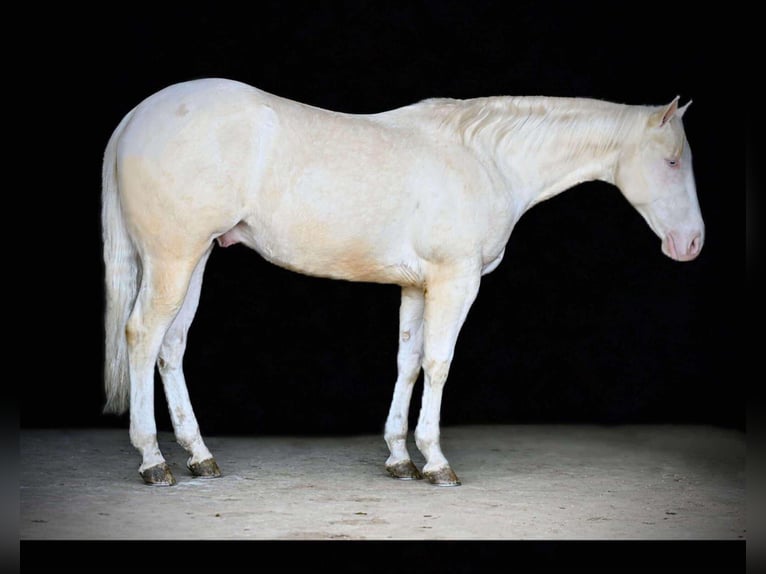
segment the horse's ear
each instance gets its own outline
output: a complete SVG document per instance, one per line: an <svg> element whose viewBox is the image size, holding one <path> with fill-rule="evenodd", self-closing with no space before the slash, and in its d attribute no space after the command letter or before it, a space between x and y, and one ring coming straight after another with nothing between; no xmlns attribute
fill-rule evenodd
<svg viewBox="0 0 766 574"><path fill-rule="evenodd" d="M678 103L680 96L676 96L670 104L661 108L650 116L650 124L657 127L661 127L668 123L678 111Z"/></svg>
<svg viewBox="0 0 766 574"><path fill-rule="evenodd" d="M679 118L682 118L684 114L688 108L692 103L693 100L689 100L686 104L679 108L677 114Z"/></svg>

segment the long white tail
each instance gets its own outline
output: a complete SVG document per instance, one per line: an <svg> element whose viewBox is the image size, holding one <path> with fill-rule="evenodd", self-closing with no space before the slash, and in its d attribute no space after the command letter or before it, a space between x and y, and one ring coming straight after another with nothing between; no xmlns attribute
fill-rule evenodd
<svg viewBox="0 0 766 574"><path fill-rule="evenodd" d="M125 116L112 135L105 150L102 172L102 229L104 249L106 300L105 305L105 366L104 377L106 396L105 413L123 414L129 407L130 385L127 342L125 332L128 319L135 301L140 277L140 262L135 248L125 226L120 201L116 169L116 153L117 143L132 112Z"/></svg>

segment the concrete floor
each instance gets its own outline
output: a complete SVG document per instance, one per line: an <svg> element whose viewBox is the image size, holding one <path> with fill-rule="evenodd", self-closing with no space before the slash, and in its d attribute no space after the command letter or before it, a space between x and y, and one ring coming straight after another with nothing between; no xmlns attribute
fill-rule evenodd
<svg viewBox="0 0 766 574"><path fill-rule="evenodd" d="M464 484L456 488L437 488L423 481L400 481L389 478L382 467L388 453L381 436L329 437L211 437L206 440L225 476L213 480L193 479L185 470L186 455L168 433L160 435L160 445L179 482L175 487L144 487L136 470L140 461L124 430L21 430L20 435L20 539L548 539L745 539L745 438L742 432L703 426L522 426L444 427L441 445Z"/></svg>

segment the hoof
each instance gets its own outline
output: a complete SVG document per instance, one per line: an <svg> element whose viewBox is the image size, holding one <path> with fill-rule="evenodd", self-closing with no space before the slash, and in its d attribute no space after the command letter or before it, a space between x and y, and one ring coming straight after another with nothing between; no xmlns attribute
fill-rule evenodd
<svg viewBox="0 0 766 574"><path fill-rule="evenodd" d="M210 458L197 463L187 463L187 467L195 477L204 478L216 478L221 476L221 471L214 458Z"/></svg>
<svg viewBox="0 0 766 574"><path fill-rule="evenodd" d="M146 484L154 486L171 486L176 484L176 481L168 464L164 462L146 469L139 473Z"/></svg>
<svg viewBox="0 0 766 574"><path fill-rule="evenodd" d="M401 461L395 464L386 466L387 472L394 478L405 480L419 480L423 478L423 476L415 466L410 459L405 461Z"/></svg>
<svg viewBox="0 0 766 574"><path fill-rule="evenodd" d="M424 472L425 478L432 484L436 486L458 486L462 484L454 472L449 466L433 471L428 471Z"/></svg>

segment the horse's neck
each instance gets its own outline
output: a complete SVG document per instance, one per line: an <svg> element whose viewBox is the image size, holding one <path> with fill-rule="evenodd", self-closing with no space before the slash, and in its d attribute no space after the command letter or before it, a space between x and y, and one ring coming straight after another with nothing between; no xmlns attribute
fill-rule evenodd
<svg viewBox="0 0 766 574"><path fill-rule="evenodd" d="M526 98L503 97L475 100L472 106L468 105L459 128L464 140L471 143L478 152L490 157L501 173L515 199L526 209L584 181L599 180L613 183L617 161L625 146L631 142L643 111L640 107L623 105L587 99L534 97Z"/></svg>
<svg viewBox="0 0 766 574"><path fill-rule="evenodd" d="M521 166L521 170L529 174L527 181L532 181L530 185L521 187L520 191L524 192L527 209L583 182L598 180L614 184L614 176L620 149L612 147L608 148L601 148L597 146L586 146L583 152L571 155L560 152L563 145L552 143L539 149L536 159L532 161L527 154L517 154L514 164Z"/></svg>

